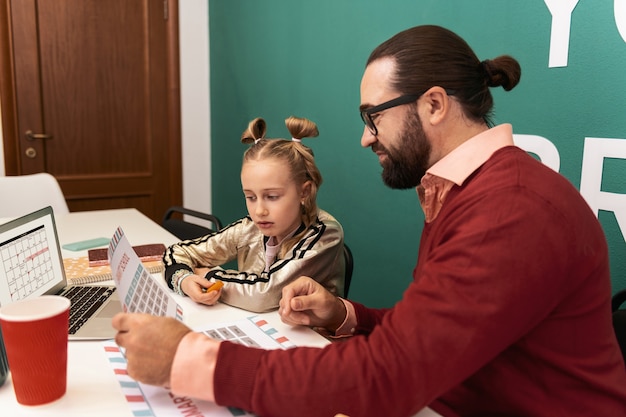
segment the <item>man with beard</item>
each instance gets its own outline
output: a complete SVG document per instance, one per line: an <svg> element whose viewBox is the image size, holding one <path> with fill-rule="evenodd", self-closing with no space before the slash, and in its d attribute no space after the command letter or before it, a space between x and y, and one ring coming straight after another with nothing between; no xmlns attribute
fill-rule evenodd
<svg viewBox="0 0 626 417"><path fill-rule="evenodd" d="M143 382L170 386L174 393L200 398L270 416L331 416L340 412L354 417L432 415L433 410L444 416L626 416L626 370L613 332L610 313L610 282L607 247L601 226L577 190L567 180L513 145L511 125L492 126L489 115L494 104L489 88L501 86L508 91L518 84L521 72L518 62L508 55L480 62L466 42L450 31L436 26L418 26L397 34L372 51L361 82L361 117L366 125L361 142L375 151L383 168L383 181L392 188L416 188L426 217L412 281L399 302L391 309L372 309L334 296L306 276L284 289L279 311L285 323L321 327L346 341L325 347L267 351L216 341L192 331L174 320L140 315L118 315L114 320L119 345L126 347L129 374Z"/></svg>

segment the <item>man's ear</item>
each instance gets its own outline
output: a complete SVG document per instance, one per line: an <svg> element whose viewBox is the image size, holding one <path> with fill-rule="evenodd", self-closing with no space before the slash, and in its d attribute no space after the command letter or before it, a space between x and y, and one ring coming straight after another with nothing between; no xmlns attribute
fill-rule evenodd
<svg viewBox="0 0 626 417"><path fill-rule="evenodd" d="M427 118L421 120L428 120L431 125L437 125L444 119L450 110L450 105L451 105L449 97L444 88L437 86L432 87L424 93L423 97L425 105L425 110L423 115L421 116Z"/></svg>

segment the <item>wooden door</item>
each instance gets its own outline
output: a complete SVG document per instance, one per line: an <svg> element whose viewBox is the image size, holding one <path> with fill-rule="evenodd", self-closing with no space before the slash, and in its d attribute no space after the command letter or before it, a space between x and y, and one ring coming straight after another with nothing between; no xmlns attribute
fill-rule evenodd
<svg viewBox="0 0 626 417"><path fill-rule="evenodd" d="M6 171L8 176L46 171L58 178L71 211L111 208L134 207L158 222L168 206L182 203L177 0L0 0L0 92Z"/></svg>

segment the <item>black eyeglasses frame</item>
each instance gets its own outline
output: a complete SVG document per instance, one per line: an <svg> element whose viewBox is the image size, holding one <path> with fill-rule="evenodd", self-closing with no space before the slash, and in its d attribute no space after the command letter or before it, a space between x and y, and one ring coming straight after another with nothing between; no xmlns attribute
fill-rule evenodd
<svg viewBox="0 0 626 417"><path fill-rule="evenodd" d="M375 106L366 109L360 110L360 116L364 123L368 128L372 135L377 136L378 130L372 118L372 115L388 109L413 102L420 98L428 89L418 94L411 94L403 95ZM445 89L447 95L453 95L455 91L451 90Z"/></svg>
<svg viewBox="0 0 626 417"><path fill-rule="evenodd" d="M423 92L419 94L413 94L403 95L370 108L364 109L360 111L360 116L364 123L368 128L371 133L375 136L378 134L377 128L372 118L372 115L388 109L413 102L420 98L424 94Z"/></svg>

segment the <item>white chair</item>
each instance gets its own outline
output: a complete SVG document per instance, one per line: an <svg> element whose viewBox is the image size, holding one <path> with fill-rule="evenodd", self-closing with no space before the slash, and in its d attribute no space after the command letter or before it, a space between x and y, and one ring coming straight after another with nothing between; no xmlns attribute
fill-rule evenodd
<svg viewBox="0 0 626 417"><path fill-rule="evenodd" d="M38 173L34 174L15 176L0 176L0 218L13 218L22 216L47 206L52 206L55 216L65 215L69 213L69 209L62 191L55 177L47 173Z"/></svg>

